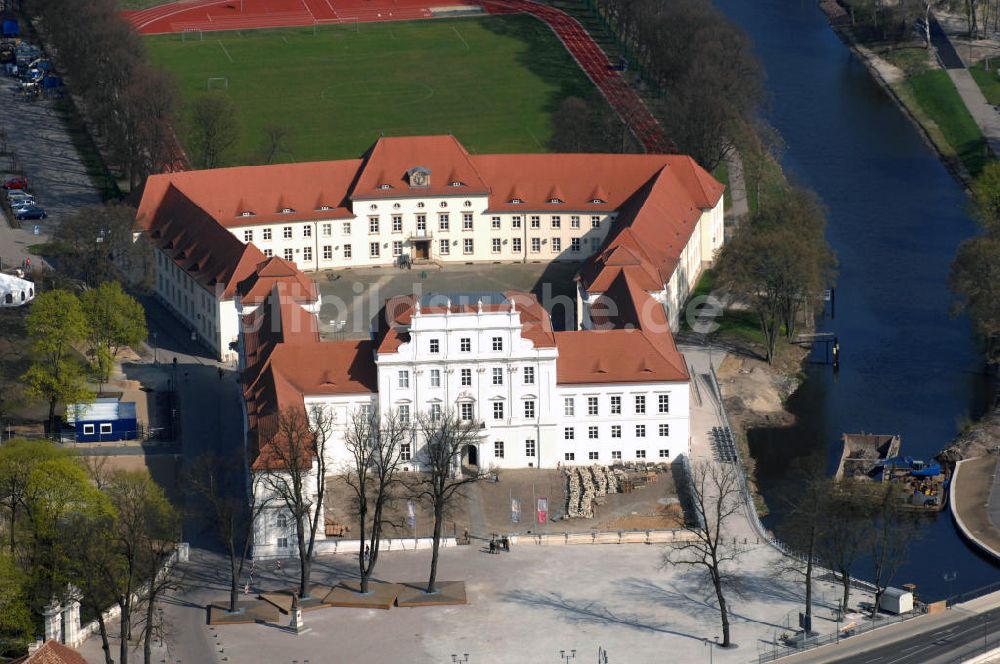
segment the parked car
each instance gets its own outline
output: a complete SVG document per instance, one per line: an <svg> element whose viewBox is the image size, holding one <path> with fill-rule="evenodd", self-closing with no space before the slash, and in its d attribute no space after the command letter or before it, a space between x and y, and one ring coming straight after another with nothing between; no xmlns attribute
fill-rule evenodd
<svg viewBox="0 0 1000 664"><path fill-rule="evenodd" d="M47 214L43 208L33 205L27 207L18 209L15 213L15 218L18 220L38 220L47 218Z"/></svg>
<svg viewBox="0 0 1000 664"><path fill-rule="evenodd" d="M28 186L28 181L26 177L18 176L6 180L0 187L6 190L25 190Z"/></svg>
<svg viewBox="0 0 1000 664"><path fill-rule="evenodd" d="M16 201L21 200L27 200L34 201L33 195L21 189L12 189L6 191L6 197L8 202L12 204Z"/></svg>

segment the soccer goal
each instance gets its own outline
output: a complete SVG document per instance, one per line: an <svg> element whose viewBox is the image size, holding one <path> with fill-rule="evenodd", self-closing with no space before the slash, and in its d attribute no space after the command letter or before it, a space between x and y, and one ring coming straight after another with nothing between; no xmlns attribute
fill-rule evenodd
<svg viewBox="0 0 1000 664"><path fill-rule="evenodd" d="M182 41L204 41L203 33L201 29L184 29L181 33Z"/></svg>
<svg viewBox="0 0 1000 664"><path fill-rule="evenodd" d="M213 90L228 90L228 78L224 77L212 77L207 79L206 89L210 91Z"/></svg>

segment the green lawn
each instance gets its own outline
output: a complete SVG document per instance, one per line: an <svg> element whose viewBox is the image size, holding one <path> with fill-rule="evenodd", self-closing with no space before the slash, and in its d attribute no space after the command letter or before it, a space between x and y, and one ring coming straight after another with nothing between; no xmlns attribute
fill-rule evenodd
<svg viewBox="0 0 1000 664"><path fill-rule="evenodd" d="M263 128L272 122L290 127L288 162L357 157L381 135L454 133L471 152L544 151L551 132L550 115L567 95L587 97L593 86L547 27L529 16L506 16L392 23L363 23L357 28L340 26L318 29L261 30L226 33L203 33L204 40L183 40L177 35L150 37L147 42L153 62L174 72L186 99L205 93L209 78L225 77L229 94L239 107L242 136L233 162L250 164L263 139Z"/></svg>
<svg viewBox="0 0 1000 664"><path fill-rule="evenodd" d="M983 93L989 103L995 105L1000 105L1000 75L997 74L996 65L1000 65L1000 61L994 60L991 61L992 71L988 71L984 69L982 61L978 63L969 70L971 74Z"/></svg>
<svg viewBox="0 0 1000 664"><path fill-rule="evenodd" d="M906 79L906 85L916 102L931 120L939 127L944 138L953 148L970 173L974 176L980 172L985 161L985 143L981 132L966 108L954 85L944 70L932 70Z"/></svg>

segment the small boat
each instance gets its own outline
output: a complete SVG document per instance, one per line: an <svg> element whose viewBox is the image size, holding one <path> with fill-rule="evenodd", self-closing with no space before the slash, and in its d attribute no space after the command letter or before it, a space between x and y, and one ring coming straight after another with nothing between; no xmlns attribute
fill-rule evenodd
<svg viewBox="0 0 1000 664"><path fill-rule="evenodd" d="M846 434L842 436L843 448L835 479L875 482L892 482L900 487L905 507L921 511L939 511L944 508L947 498L947 491L951 474L937 462L929 464L913 457L900 455L901 439L898 435L863 434Z"/></svg>

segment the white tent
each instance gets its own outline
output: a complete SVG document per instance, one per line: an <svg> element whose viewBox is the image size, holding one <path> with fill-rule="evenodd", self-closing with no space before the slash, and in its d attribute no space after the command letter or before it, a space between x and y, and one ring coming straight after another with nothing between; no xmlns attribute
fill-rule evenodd
<svg viewBox="0 0 1000 664"><path fill-rule="evenodd" d="M33 282L10 275L2 273L0 273L0 307L15 307L24 305L34 299L35 295L35 287Z"/></svg>

